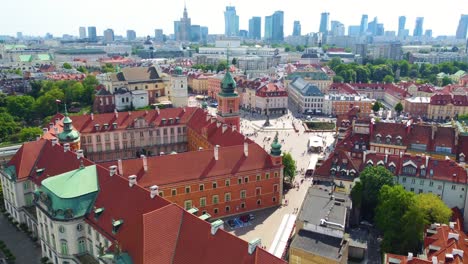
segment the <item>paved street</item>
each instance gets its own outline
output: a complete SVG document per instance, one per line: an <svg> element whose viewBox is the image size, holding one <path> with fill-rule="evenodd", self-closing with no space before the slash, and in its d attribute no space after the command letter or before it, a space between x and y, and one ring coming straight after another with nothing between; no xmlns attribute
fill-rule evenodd
<svg viewBox="0 0 468 264"><path fill-rule="evenodd" d="M3 214L0 214L0 240L4 241L8 247L16 257L16 264L32 264L39 263L41 254L39 245L34 244L26 234L18 230L12 226L4 216Z"/></svg>
<svg viewBox="0 0 468 264"><path fill-rule="evenodd" d="M325 137L327 147L334 142L333 133L305 133L300 121L295 119L291 116L285 115L281 117L275 117L270 119L271 127L260 129L265 120L247 115L241 121L241 132L248 135L258 133L248 137L265 148L266 151L270 151L270 145L276 133L279 132L279 140L282 145L282 151L291 153L297 164L297 171L306 170L311 160L315 163L318 157L318 153L307 153L307 146L309 137L313 135L319 135ZM284 215L293 213L295 208L299 208L311 183L311 179L306 180L301 184L299 184L304 174L298 173L294 181L301 186L298 191L295 187L285 194L285 200L288 200L288 206L284 205L279 208L273 208L257 212L254 212L255 218L252 226L237 228L233 230L228 227L226 230L247 241L257 238L262 238L262 244L268 249L273 241L277 230L281 222ZM299 133L295 132L291 122L294 122ZM270 141L264 139L270 137Z"/></svg>

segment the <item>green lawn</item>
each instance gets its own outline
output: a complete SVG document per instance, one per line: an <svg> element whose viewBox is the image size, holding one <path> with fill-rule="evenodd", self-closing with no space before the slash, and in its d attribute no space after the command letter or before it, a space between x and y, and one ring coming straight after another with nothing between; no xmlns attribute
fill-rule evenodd
<svg viewBox="0 0 468 264"><path fill-rule="evenodd" d="M335 129L335 125L334 123L324 122L305 122L306 125L309 130L331 130Z"/></svg>

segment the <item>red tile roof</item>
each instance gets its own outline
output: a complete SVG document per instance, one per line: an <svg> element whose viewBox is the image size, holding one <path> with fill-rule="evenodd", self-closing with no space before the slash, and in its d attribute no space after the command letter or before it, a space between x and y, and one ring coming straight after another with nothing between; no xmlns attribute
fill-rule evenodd
<svg viewBox="0 0 468 264"><path fill-rule="evenodd" d="M26 179L30 176L33 169L36 163L36 158L39 154L42 148L46 142L45 140L38 140L40 141L29 142L28 144L24 144L17 152L8 163L7 166L14 165L16 172L16 176L18 180L22 180Z"/></svg>
<svg viewBox="0 0 468 264"><path fill-rule="evenodd" d="M143 163L142 159L131 159L122 161L123 173L125 177L132 175L137 175L137 180L139 185L147 187L154 185L162 186L166 185L177 184L183 182L197 181L209 178L214 178L225 175L232 175L243 172L247 172L262 169L274 168L270 155L259 145L252 143L249 146L248 158L244 156L244 145L225 147L219 147L219 158L216 162L214 158L214 149L209 149L198 151L186 152L173 155L156 156L147 158L148 164L148 169L145 173L143 169ZM118 164L115 162L108 162L101 164L106 167ZM182 161L190 161L190 166L182 166Z"/></svg>

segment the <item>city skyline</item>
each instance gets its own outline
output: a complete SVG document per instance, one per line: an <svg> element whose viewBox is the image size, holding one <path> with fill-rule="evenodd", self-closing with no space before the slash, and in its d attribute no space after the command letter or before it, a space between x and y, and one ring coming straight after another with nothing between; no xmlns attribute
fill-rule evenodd
<svg viewBox="0 0 468 264"><path fill-rule="evenodd" d="M314 3L314 10L303 9L303 2L290 2L286 5L279 1L256 1L238 0L234 2L200 0L196 1L186 1L188 15L194 25L208 26L210 34L224 34L224 13L226 6L231 5L235 7L239 18L239 29L248 31L248 20L254 16L265 17L279 10L284 11L284 36L292 35L293 23L296 19L301 22L303 34L319 31L320 14L324 12L330 13L330 20L338 20L346 26L359 25L362 14L367 14L370 22L373 17L378 17L378 22L385 24L385 30L398 31L398 16L406 16L406 29L413 33L415 17L424 17L424 30L432 29L434 36L443 35L455 36L461 14L468 14L468 6L460 6L457 0L450 0L443 6L418 0L404 2L399 0L390 2L378 1L365 1L357 6L353 1L340 0ZM171 5L160 8L157 2L144 2L140 0L134 0L131 5L122 5L123 0L110 2L106 0L97 2L89 0L83 0L81 5L70 7L60 3L56 0L46 0L38 2L30 0L20 0L15 2L8 2L3 5L4 14L0 19L1 35L8 35L15 36L17 32L22 32L24 36L33 35L44 35L51 32L55 37L66 34L78 36L79 27L96 26L98 35L102 35L105 29L112 28L116 35L125 36L127 30L131 29L136 31L137 36L154 35L154 30L160 28L164 30L164 34L173 34L174 28L173 21L180 19L183 13L184 1L180 0L173 1ZM99 15L89 15L93 7ZM19 12L29 19L18 19ZM47 20L42 15L48 11ZM108 12L110 3L112 12ZM262 37L265 30L262 25ZM29 6L25 11L24 6ZM72 7L74 12L69 11ZM210 15L206 16L207 11Z"/></svg>

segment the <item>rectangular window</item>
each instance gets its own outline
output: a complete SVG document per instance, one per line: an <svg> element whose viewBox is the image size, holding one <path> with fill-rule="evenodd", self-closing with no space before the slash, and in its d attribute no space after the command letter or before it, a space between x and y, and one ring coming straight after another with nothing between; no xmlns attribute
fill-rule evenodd
<svg viewBox="0 0 468 264"><path fill-rule="evenodd" d="M184 206L185 210L188 210L192 208L192 200L187 200L185 201L184 202Z"/></svg>
<svg viewBox="0 0 468 264"><path fill-rule="evenodd" d="M204 191L204 184L200 184L199 187L199 191Z"/></svg>
<svg viewBox="0 0 468 264"><path fill-rule="evenodd" d="M257 175L256 177L256 181L260 181L261 179L261 175Z"/></svg>
<svg viewBox="0 0 468 264"><path fill-rule="evenodd" d="M412 179L411 184L415 184L415 179Z"/></svg>
<svg viewBox="0 0 468 264"><path fill-rule="evenodd" d="M410 188L410 191L413 192L414 192L414 188Z"/></svg>
<svg viewBox="0 0 468 264"><path fill-rule="evenodd" d="M217 204L219 203L219 196L218 195L214 195L212 198L212 203L216 205Z"/></svg>
<svg viewBox="0 0 468 264"><path fill-rule="evenodd" d="M228 206L226 206L225 209L226 212L229 212L230 211L230 207Z"/></svg>
<svg viewBox="0 0 468 264"><path fill-rule="evenodd" d="M240 195L241 199L245 199L246 197L246 190L242 190L240 193Z"/></svg>
<svg viewBox="0 0 468 264"><path fill-rule="evenodd" d="M64 255L68 255L68 248L67 241L63 240L61 240L61 254Z"/></svg>
<svg viewBox="0 0 468 264"><path fill-rule="evenodd" d="M434 183L433 181L430 181L429 186L432 187Z"/></svg>
<svg viewBox="0 0 468 264"><path fill-rule="evenodd" d="M176 189L172 189L171 192L172 196L176 196L177 194L177 190Z"/></svg>
<svg viewBox="0 0 468 264"><path fill-rule="evenodd" d="M200 205L199 206L201 207L205 207L206 205L206 197L201 197L200 200Z"/></svg>
<svg viewBox="0 0 468 264"><path fill-rule="evenodd" d="M212 185L213 189L216 189L217 187L217 182L213 182Z"/></svg>
<svg viewBox="0 0 468 264"><path fill-rule="evenodd" d="M257 196L261 195L261 187L257 187L256 190L256 194Z"/></svg>
<svg viewBox="0 0 468 264"><path fill-rule="evenodd" d="M272 187L274 187L274 192L278 192L278 184L276 184Z"/></svg>
<svg viewBox="0 0 468 264"><path fill-rule="evenodd" d="M270 173L266 173L265 176L266 179L268 180L270 177Z"/></svg>
<svg viewBox="0 0 468 264"><path fill-rule="evenodd" d="M402 180L403 183L407 182L406 181L406 177L403 177Z"/></svg>
<svg viewBox="0 0 468 264"><path fill-rule="evenodd" d="M160 197L164 197L164 192L162 191L160 191L159 194Z"/></svg>
<svg viewBox="0 0 468 264"><path fill-rule="evenodd" d="M249 177L245 177L244 180L245 183L248 183L249 181Z"/></svg>
<svg viewBox="0 0 468 264"><path fill-rule="evenodd" d="M279 173L278 172L274 172L274 176L276 179L279 175Z"/></svg>
<svg viewBox="0 0 468 264"><path fill-rule="evenodd" d="M238 178L238 184L241 184L242 183L242 179L240 178Z"/></svg>
<svg viewBox="0 0 468 264"><path fill-rule="evenodd" d="M105 141L110 141L110 134L105 134Z"/></svg>
<svg viewBox="0 0 468 264"><path fill-rule="evenodd" d="M424 180L420 180L420 185L424 185Z"/></svg>
<svg viewBox="0 0 468 264"><path fill-rule="evenodd" d="M456 190L456 185L452 185L451 188L452 190Z"/></svg>
<svg viewBox="0 0 468 264"><path fill-rule="evenodd" d="M96 135L96 142L101 142L101 138L100 135Z"/></svg>
<svg viewBox="0 0 468 264"><path fill-rule="evenodd" d="M228 187L230 186L230 181L231 180L227 179L225 181L225 186Z"/></svg>
<svg viewBox="0 0 468 264"><path fill-rule="evenodd" d="M190 193L190 188L191 190L190 186L186 186L185 189L185 193L188 194Z"/></svg>
<svg viewBox="0 0 468 264"><path fill-rule="evenodd" d="M225 193L225 202L227 202L231 201L231 194L229 193Z"/></svg>
<svg viewBox="0 0 468 264"><path fill-rule="evenodd" d="M218 208L214 208L214 214L218 214Z"/></svg>

